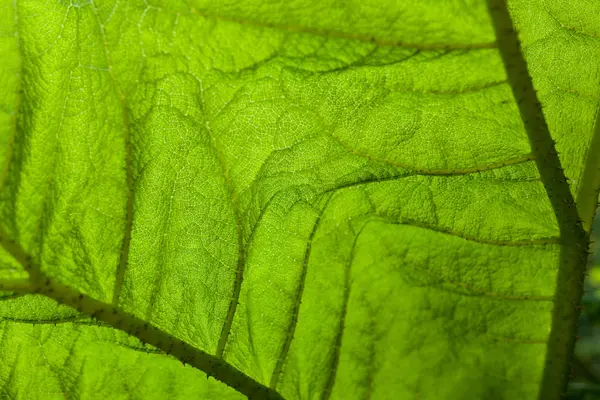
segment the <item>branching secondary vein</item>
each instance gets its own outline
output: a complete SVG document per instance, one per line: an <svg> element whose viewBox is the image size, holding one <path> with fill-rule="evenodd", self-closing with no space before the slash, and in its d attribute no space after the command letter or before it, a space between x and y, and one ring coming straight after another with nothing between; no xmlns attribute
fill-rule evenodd
<svg viewBox="0 0 600 400"><path fill-rule="evenodd" d="M133 220L133 182L132 159L132 152L130 138L128 115L125 96L120 87L113 71L111 58L104 30L104 26L99 16L96 4L92 1L93 8L100 32L109 74L110 80L119 99L121 109L125 150L125 174L127 189L124 236L122 245L120 261L116 274L113 292L112 304L116 305L120 295L128 262L129 253Z"/></svg>
<svg viewBox="0 0 600 400"><path fill-rule="evenodd" d="M321 220L325 212L330 201L334 194L330 193L321 209L314 224L313 229L307 241L306 249L302 268L298 286L296 290L295 300L291 314L291 319L288 326L284 343L278 356L276 364L271 377L269 387L275 390L280 377L292 343L298 321L299 313L309 264L312 245L312 241L320 225Z"/></svg>
<svg viewBox="0 0 600 400"><path fill-rule="evenodd" d="M432 175L451 176L464 175L493 170L505 167L511 165L518 165L529 161L533 161L536 157L532 153L521 155L507 159L493 162L488 164L478 165L472 167L456 168L421 168L412 166L408 164L404 164L396 161L373 155L363 151L355 149L346 143L340 138L332 134L328 135L349 152L373 161L381 162L392 166L409 170L416 175Z"/></svg>
<svg viewBox="0 0 600 400"><path fill-rule="evenodd" d="M130 313L125 312L116 306L99 301L45 276L40 270L39 266L32 262L31 258L19 244L9 239L5 231L0 226L0 246L10 253L30 274L32 287L35 293L41 294L73 308L96 319L136 337L142 341L151 345L162 351L175 357L184 363L189 364L231 387L253 400L283 400L282 396L278 393L257 382L221 359L196 348L169 334Z"/></svg>
<svg viewBox="0 0 600 400"><path fill-rule="evenodd" d="M234 215L237 236L238 256L238 265L236 271L231 300L228 309L221 331L216 350L216 357L223 358L225 347L228 340L239 300L243 278L245 263L245 249L243 245L243 235L238 203L236 194L230 180L229 172L211 129L206 110L204 99L204 89L202 81L198 80L200 88L200 93L199 97L204 115L204 125L213 151L216 157L223 176L225 184L231 203Z"/></svg>
<svg viewBox="0 0 600 400"><path fill-rule="evenodd" d="M338 369L342 343L344 332L351 287L351 267L355 257L355 251L358 240L362 232L369 223L368 220L355 235L349 257L344 272L344 287L341 312L333 349L333 355L331 359L331 365L322 397L323 400L328 400L331 396L336 378Z"/></svg>
<svg viewBox="0 0 600 400"><path fill-rule="evenodd" d="M350 40L374 43L379 46L411 48L425 50L470 50L496 48L496 42L469 43L420 43L386 39L379 37L340 31L333 31L308 27L309 26L278 24L255 20L251 20L228 16L215 14L200 10L192 6L188 0L191 13L205 18L262 28L268 28L282 30L295 33L303 33L321 36Z"/></svg>

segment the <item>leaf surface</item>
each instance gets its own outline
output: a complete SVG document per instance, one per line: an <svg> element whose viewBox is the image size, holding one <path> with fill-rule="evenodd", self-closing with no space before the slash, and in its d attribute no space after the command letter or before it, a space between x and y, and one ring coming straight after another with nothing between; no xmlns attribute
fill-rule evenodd
<svg viewBox="0 0 600 400"><path fill-rule="evenodd" d="M213 375L241 391L293 399L536 399L542 384L555 302L567 302L557 292L561 256L560 227L513 94L484 1L435 1L416 4L374 1L159 1L79 0L50 2L1 0L0 11L0 114L0 268L0 282L7 291L0 304L2 396L18 398L244 398L232 388L203 374ZM532 79L584 225L591 222L600 184L596 154L600 147L597 119L600 94L600 8L595 1L518 1L509 4ZM28 269L41 294L29 294L21 289ZM203 366L203 371L182 364L176 359Z"/></svg>

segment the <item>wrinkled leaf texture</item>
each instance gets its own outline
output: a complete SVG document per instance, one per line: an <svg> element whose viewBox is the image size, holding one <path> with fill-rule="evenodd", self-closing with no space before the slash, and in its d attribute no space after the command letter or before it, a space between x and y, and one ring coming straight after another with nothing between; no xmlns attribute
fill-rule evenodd
<svg viewBox="0 0 600 400"><path fill-rule="evenodd" d="M549 367L563 372L569 359L549 344L563 322L568 337L576 321L576 310L560 322L557 308L580 300L566 297L581 280L570 275L563 229L534 150L508 76L511 60L501 54L487 4L482 0L404 2L389 0L218 0L0 0L0 282L5 290L0 301L0 397L19 399L238 399L253 393L255 398L318 399L535 399L543 392ZM587 231L597 202L599 134L594 135L600 95L600 3L594 0L513 0L508 5L561 165L552 165L568 182L549 182L570 189ZM560 293L566 275L570 290Z"/></svg>

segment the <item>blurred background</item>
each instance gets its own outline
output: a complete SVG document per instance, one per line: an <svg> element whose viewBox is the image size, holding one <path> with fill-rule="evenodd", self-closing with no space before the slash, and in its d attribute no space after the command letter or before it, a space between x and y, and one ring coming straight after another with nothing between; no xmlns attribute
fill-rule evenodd
<svg viewBox="0 0 600 400"><path fill-rule="evenodd" d="M583 309L580 316L578 332L579 339L576 343L575 354L567 396L567 400L600 400L600 215L600 206L596 212L596 217L592 231L591 238L592 255L588 267L588 275L585 282L585 291L582 301Z"/></svg>

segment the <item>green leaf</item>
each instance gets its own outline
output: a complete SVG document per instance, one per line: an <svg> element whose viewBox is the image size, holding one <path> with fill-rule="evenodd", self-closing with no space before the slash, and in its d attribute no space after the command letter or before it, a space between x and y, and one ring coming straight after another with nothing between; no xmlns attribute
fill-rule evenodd
<svg viewBox="0 0 600 400"><path fill-rule="evenodd" d="M530 1L475 0L467 2L320 1L96 0L0 0L0 290L0 397L31 399L65 398L334 399L558 399L566 389L591 225L600 187L600 123L600 5L592 0Z"/></svg>

